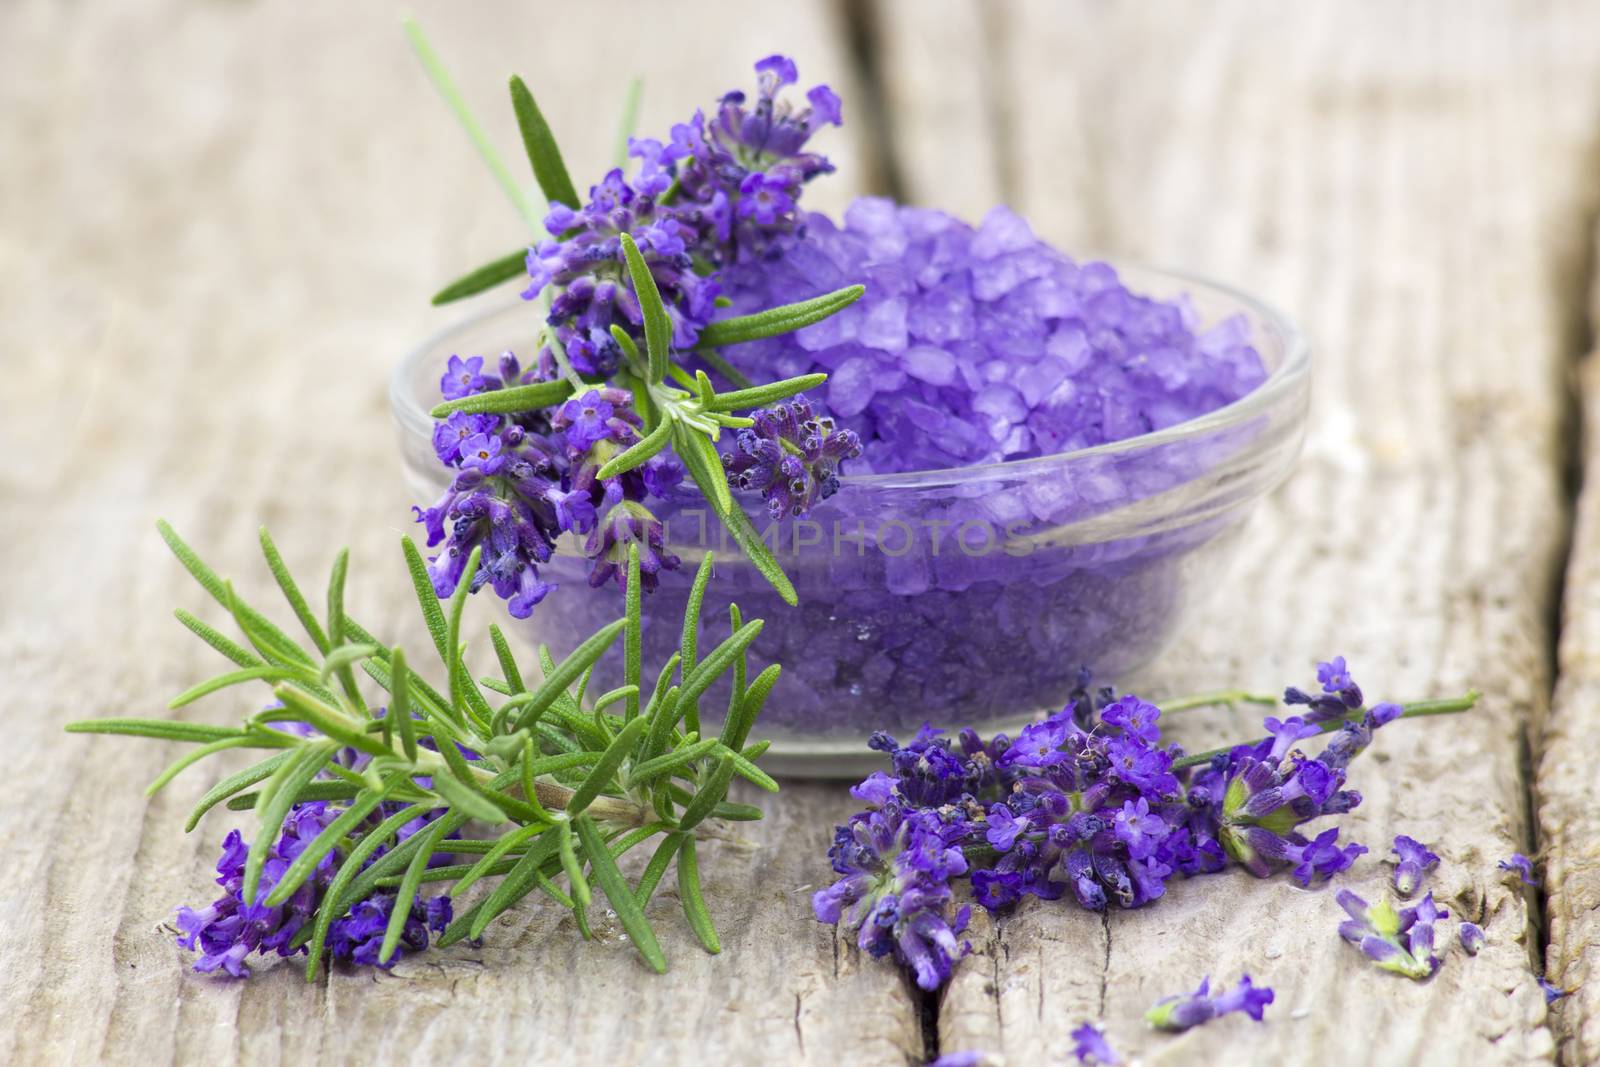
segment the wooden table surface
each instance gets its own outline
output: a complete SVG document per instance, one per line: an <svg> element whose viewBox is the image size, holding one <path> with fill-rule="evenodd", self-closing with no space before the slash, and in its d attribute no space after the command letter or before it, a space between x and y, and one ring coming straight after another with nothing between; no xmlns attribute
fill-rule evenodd
<svg viewBox="0 0 1600 1067"><path fill-rule="evenodd" d="M0 499L10 547L0 601L0 693L10 785L0 828L0 1062L189 1062L920 1063L937 1051L982 1050L1011 1065L1065 1061L1075 1025L1102 1019L1115 1046L1147 1063L1597 1063L1600 1054L1600 483L1583 492L1582 411L1600 432L1600 372L1579 373L1596 332L1595 223L1600 206L1600 10L1590 3L1142 4L907 0L849 3L412 4L501 145L515 149L503 78L521 71L540 95L580 177L608 154L627 73L647 79L643 129L655 130L740 83L754 58L781 48L845 96L848 124L826 143L841 173L816 184L812 205L835 211L860 192L885 191L972 217L1005 200L1063 248L1121 255L1222 276L1291 310L1312 337L1317 367L1309 440L1297 473L1253 518L1241 562L1159 674L1169 689L1283 685L1326 654L1345 653L1371 691L1404 696L1483 690L1471 716L1389 730L1357 783L1367 798L1349 828L1374 850L1341 882L1381 894L1387 841L1405 831L1443 855L1435 896L1488 929L1488 948L1420 985L1376 972L1336 936L1333 895L1237 873L1175 884L1157 908L1101 916L1035 900L973 929L975 952L943 995L929 998L809 917L832 825L853 807L840 784L788 783L743 847L715 846L702 861L726 951L707 957L658 896L671 975L651 977L612 929L584 944L557 908L528 905L492 928L485 944L408 957L389 974L341 969L310 986L287 964L237 984L196 977L161 926L176 903L204 901L227 814L184 836L182 815L225 768L208 764L146 804L141 791L176 746L63 735L71 717L160 713L168 697L216 668L169 611L202 603L152 529L165 515L249 594L270 588L253 546L263 521L298 567L323 574L340 542L352 547L354 609L415 646L419 634L396 563L408 510L385 400L385 373L405 348L460 313L426 306L436 282L504 247L519 225L407 53L394 4L15 0L0 9ZM1244 970L1278 990L1264 1025L1234 1017L1174 1039L1146 1032L1138 1018L1154 998ZM1521 894L1494 869L1512 851L1543 854L1545 888ZM242 708L217 698L187 714L226 723ZM1243 713L1186 735L1200 741L1245 729ZM1547 1009L1537 973L1579 991ZM482 600L468 610L479 629L499 610Z"/></svg>

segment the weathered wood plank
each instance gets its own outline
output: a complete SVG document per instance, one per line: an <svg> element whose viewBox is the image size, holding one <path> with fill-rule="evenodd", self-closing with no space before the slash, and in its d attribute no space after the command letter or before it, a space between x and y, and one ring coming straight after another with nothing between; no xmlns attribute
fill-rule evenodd
<svg viewBox="0 0 1600 1067"><path fill-rule="evenodd" d="M1557 985L1574 991L1553 1009L1563 1062L1574 1065L1600 1062L1600 804L1596 797L1600 787L1600 349L1585 359L1578 381L1582 407L1583 485L1578 500L1564 585L1557 681L1551 712L1543 734L1536 784L1541 849L1545 857L1546 905L1549 939L1546 960L1548 977ZM1600 322L1600 285L1592 291L1591 332Z"/></svg>
<svg viewBox="0 0 1600 1067"><path fill-rule="evenodd" d="M1593 206L1600 20L1582 4L1340 5L1310 9L1237 4L1188 7L1039 2L1000 7L996 52L981 59L905 46L898 53L926 69L899 75L909 85L975 78L952 69L967 61L997 71L1015 139L1016 205L1061 246L1185 266L1231 280L1290 308L1310 333L1319 363L1311 438L1299 473L1254 522L1242 560L1191 637L1140 684L1153 693L1303 680L1315 657L1345 653L1372 691L1394 695L1482 688L1481 708L1466 720L1392 729L1354 779L1367 798L1349 827L1373 851L1346 882L1370 898L1384 891L1388 842L1401 831L1432 843L1445 859L1433 888L1450 911L1485 922L1491 944L1475 961L1452 953L1442 973L1422 986L1371 970L1337 935L1333 895L1235 875L1174 886L1155 910L1098 918L1035 902L1000 920L941 1004L941 1050L986 1049L1022 1063L1061 1059L1078 1022L1102 1018L1123 1053L1200 1062L1518 1062L1551 1057L1555 1044L1529 955L1536 940L1525 900L1498 878L1494 862L1528 842L1524 742L1547 708L1554 578L1564 540L1562 394L1583 261L1574 225ZM1277 987L1279 999L1263 1027L1236 1018L1173 1041L1145 1032L1139 1016L1157 997L1193 988L1203 973L1231 982L1243 970ZM1185 740L1241 736L1244 715L1185 725ZM932 113L900 122L903 132L936 128ZM973 130L939 129L953 141Z"/></svg>
<svg viewBox="0 0 1600 1067"><path fill-rule="evenodd" d="M428 647L395 563L408 508L385 406L386 373L402 351L461 312L428 310L425 298L444 279L519 239L516 219L415 67L387 3L309 8L171 3L6 6L0 17L8 75L0 84L0 343L8 384L0 393L0 508L12 533L0 631L0 706L6 708L9 802L1 807L0 1062L436 1062L469 1056L607 1063L692 1062L714 1047L730 1062L909 1061L921 1047L917 1017L898 975L859 962L810 919L806 894L831 829L851 804L838 790L793 785L743 847L714 846L702 863L727 950L713 959L693 945L667 891L656 906L673 973L654 980L609 927L595 944L577 944L567 921L536 904L494 929L481 952L463 947L401 963L391 975L345 972L309 987L283 964L240 986L196 977L159 925L177 904L206 901L220 837L242 818L219 812L185 838L182 817L222 768L193 770L146 807L139 794L177 746L63 736L64 720L102 713L159 713L169 695L218 669L215 657L167 617L172 606L207 607L154 536L153 518L166 514L248 596L271 594L254 546L256 523L269 523L288 559L311 575L327 567L338 539L353 547L352 613L413 650ZM504 93L505 74L520 69L543 99L581 182L608 156L627 72L646 75L645 127L658 129L748 77L751 60L781 48L798 53L806 79L831 79L849 97L848 67L827 9L804 5L763 13L720 0L685 11L647 2L607 5L606 15L508 4L413 4L512 163L521 166ZM851 193L857 146L852 132L831 138L843 172L817 199L835 206ZM185 714L225 723L251 707L246 696L213 698ZM468 625L479 633L499 606L472 603Z"/></svg>

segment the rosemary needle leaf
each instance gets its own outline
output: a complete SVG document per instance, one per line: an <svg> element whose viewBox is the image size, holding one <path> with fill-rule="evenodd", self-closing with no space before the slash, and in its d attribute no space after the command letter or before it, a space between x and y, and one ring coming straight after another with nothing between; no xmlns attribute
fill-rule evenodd
<svg viewBox="0 0 1600 1067"><path fill-rule="evenodd" d="M420 887L422 876L441 836L443 821L436 821L418 836L424 839L422 843L415 851L407 868L393 904L378 957L380 964L389 962L398 946L399 940L410 917L412 906Z"/></svg>
<svg viewBox="0 0 1600 1067"><path fill-rule="evenodd" d="M620 731L568 801L565 808L571 816L583 811L613 780L624 759L631 753L637 741L650 722L641 716L627 723Z"/></svg>
<svg viewBox="0 0 1600 1067"><path fill-rule="evenodd" d="M451 925L440 938L440 945L446 945L465 936L480 937L490 921L515 903L535 886L537 876L546 862L553 858L558 846L557 834L547 833L540 836L512 869L478 908Z"/></svg>
<svg viewBox="0 0 1600 1067"><path fill-rule="evenodd" d="M686 917L699 940L708 952L714 954L720 953L721 945L714 924L704 901L698 867L696 843L692 836L686 834L677 855L677 866L679 894Z"/></svg>
<svg viewBox="0 0 1600 1067"><path fill-rule="evenodd" d="M670 321L653 275L630 234L622 233L620 240L643 320L649 369L649 384L660 384L666 376L670 353L671 331Z"/></svg>
<svg viewBox="0 0 1600 1067"><path fill-rule="evenodd" d="M470 395L439 404L430 411L431 418L441 419L457 411L472 413L503 414L515 413L552 406L565 400L571 394L572 386L565 378L551 381L517 386Z"/></svg>
<svg viewBox="0 0 1600 1067"><path fill-rule="evenodd" d="M246 737L230 737L208 743L187 752L169 765L145 790L146 797L152 797L186 768L210 755L231 748L248 746L251 740Z"/></svg>
<svg viewBox="0 0 1600 1067"><path fill-rule="evenodd" d="M575 820L575 826L595 879L606 896L624 929L630 936L641 955L657 973L666 973L667 963L653 931L605 844L596 825L588 815L579 815Z"/></svg>
<svg viewBox="0 0 1600 1067"><path fill-rule="evenodd" d="M317 835L294 860L263 903L269 907L281 906L313 874L319 862L364 821L393 790L399 782L399 777L387 781L382 789L370 791L354 799L353 803Z"/></svg>
<svg viewBox="0 0 1600 1067"><path fill-rule="evenodd" d="M330 644L326 635L285 564L266 527L259 528L259 541L267 564L286 600L319 651L325 654L330 650Z"/></svg>
<svg viewBox="0 0 1600 1067"><path fill-rule="evenodd" d="M641 910L647 905L673 857L686 839L691 835L672 832L663 838L647 865L634 892L634 897Z"/></svg>
<svg viewBox="0 0 1600 1067"><path fill-rule="evenodd" d="M425 810L421 804L412 804L385 819L373 830L362 836L338 867L334 877L323 897L309 936L310 946L306 972L307 981L314 980L321 962L329 930L333 921L348 909L348 905L340 906L342 899L368 859L404 825Z"/></svg>
<svg viewBox="0 0 1600 1067"><path fill-rule="evenodd" d="M607 651L625 625L626 619L619 619L604 627L579 645L546 679L536 691L513 698L502 706L502 710L509 708L521 709L514 727L520 729L530 727L548 707L591 665Z"/></svg>
<svg viewBox="0 0 1600 1067"><path fill-rule="evenodd" d="M330 743L315 743L302 746L296 757L285 763L267 782L263 789L259 806L260 828L250 848L244 867L242 899L251 902L257 901L260 881L266 860L277 838L278 833L301 788L309 784L337 749L337 745Z"/></svg>
<svg viewBox="0 0 1600 1067"><path fill-rule="evenodd" d="M527 248L519 248L466 274L444 287L431 298L431 303L437 307L484 291L506 281L526 275Z"/></svg>
<svg viewBox="0 0 1600 1067"><path fill-rule="evenodd" d="M853 285L808 300L769 309L750 315L723 319L708 324L700 333L698 345L707 348L718 347L787 333L822 320L852 304L864 294L865 286Z"/></svg>
<svg viewBox="0 0 1600 1067"><path fill-rule="evenodd" d="M489 630L492 644L510 695L520 694L525 691L524 683L516 661L502 632L497 625L490 623Z"/></svg>
<svg viewBox="0 0 1600 1067"><path fill-rule="evenodd" d="M447 626L425 562L415 544L409 537L402 537L402 548L424 620L441 661L448 663Z"/></svg>
<svg viewBox="0 0 1600 1067"><path fill-rule="evenodd" d="M719 761L708 779L694 795L679 820L681 830L689 830L711 815L725 796L735 770L734 761L725 755Z"/></svg>
<svg viewBox="0 0 1600 1067"><path fill-rule="evenodd" d="M555 138L531 92L519 76L510 78L510 93L526 152L536 179L547 201L576 209L582 204L567 170Z"/></svg>
<svg viewBox="0 0 1600 1067"><path fill-rule="evenodd" d="M206 812L219 803L240 791L267 779L281 766L295 755L295 751L285 751L276 754L246 769L229 776L212 787L193 808L185 823L185 832L192 832Z"/></svg>
<svg viewBox="0 0 1600 1067"><path fill-rule="evenodd" d="M577 857L573 842L573 831L571 821L564 820L557 825L558 848L561 864L571 887L575 910L587 908L592 899L592 893Z"/></svg>
<svg viewBox="0 0 1600 1067"><path fill-rule="evenodd" d="M713 682L730 668L760 633L764 626L764 620L755 620L740 628L721 643L685 676L679 702L692 701L707 689Z"/></svg>
<svg viewBox="0 0 1600 1067"><path fill-rule="evenodd" d="M708 411L724 412L768 406L779 401L817 387L827 380L827 374L819 372L795 377L760 386L718 394L705 406Z"/></svg>
<svg viewBox="0 0 1600 1067"><path fill-rule="evenodd" d="M245 737L244 731L233 727L222 727L175 721L123 718L109 718L71 722L66 725L65 731L73 733L117 734L203 743Z"/></svg>

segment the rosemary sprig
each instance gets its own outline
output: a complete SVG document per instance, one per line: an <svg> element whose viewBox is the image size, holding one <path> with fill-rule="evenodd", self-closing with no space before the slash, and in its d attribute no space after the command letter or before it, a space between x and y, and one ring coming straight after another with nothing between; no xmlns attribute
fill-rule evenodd
<svg viewBox="0 0 1600 1067"><path fill-rule="evenodd" d="M236 685L261 681L271 686L276 703L229 727L156 719L112 718L71 722L68 732L123 734L198 744L157 779L152 792L202 757L237 747L270 750L263 760L222 780L204 795L185 823L188 831L216 804L255 812L259 825L245 867L243 898L278 907L313 880L325 856L340 858L311 919L293 943L309 946L308 979L316 975L332 923L373 892L397 892L379 959L390 960L423 884L454 878L457 895L490 878L499 882L446 930L440 944L481 934L489 923L536 888L571 909L585 932L593 885L605 896L648 966L665 972L667 964L644 908L674 858L686 920L709 952L719 947L701 889L695 839L706 819L759 819L760 810L725 799L735 775L770 790L777 784L754 764L766 745L743 746L749 724L758 716L779 669L768 666L748 689L739 686L721 738L704 738L682 721L706 687L731 670L744 677L744 656L761 623L751 621L702 657L695 654L705 583L697 582L682 622L687 658L676 655L662 667L646 702L639 651L640 598L627 596L625 617L603 628L559 664L542 648L538 683L518 665L502 634L490 628L503 677L477 682L465 666L460 596L440 605L419 554L408 539L403 546L418 602L448 680L443 694L416 674L402 650L379 641L344 611L345 553L337 557L325 620L316 620L265 529L260 536L264 555L289 606L312 640L308 650L247 603L163 521L159 531L192 576L234 616L249 649L180 614L186 625L240 667L174 697L174 708ZM273 882L265 882L265 860L292 810L309 801L328 801L342 809ZM623 633L627 639L623 685L585 704L588 673ZM640 881L631 886L616 860L654 838L661 840ZM366 699L354 676L356 665L385 694L387 708ZM425 830L400 839L401 827L426 812L436 815ZM628 589L640 588L638 548L630 546ZM470 820L490 832L472 840L451 839ZM436 857L476 857L467 864L434 865ZM484 691L506 696L491 707Z"/></svg>

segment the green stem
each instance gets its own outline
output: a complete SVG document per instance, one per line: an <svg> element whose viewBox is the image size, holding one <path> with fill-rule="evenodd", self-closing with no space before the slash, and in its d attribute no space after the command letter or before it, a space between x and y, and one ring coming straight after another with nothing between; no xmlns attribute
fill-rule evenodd
<svg viewBox="0 0 1600 1067"><path fill-rule="evenodd" d="M1416 718L1459 713L1472 709L1480 694L1473 689L1460 697L1427 700L1403 704L1400 718ZM1182 757L1174 761L1171 769L1180 770L1205 764L1216 756L1228 753L1236 746L1230 745ZM1364 708L1357 708L1343 715L1318 724L1321 732L1326 733L1339 729L1345 724L1359 721L1368 711ZM1245 744L1256 744L1263 739L1257 738Z"/></svg>
<svg viewBox="0 0 1600 1067"><path fill-rule="evenodd" d="M482 126L470 110L440 58L415 19L408 17L401 22L413 49L439 94L454 114L483 160L518 212L535 232L541 231L541 213L499 157Z"/></svg>
<svg viewBox="0 0 1600 1067"><path fill-rule="evenodd" d="M1155 701L1164 714L1199 707L1225 705L1232 706L1238 703L1245 703L1272 706L1276 705L1280 698L1275 694L1256 693L1242 689L1231 689L1191 695L1164 701Z"/></svg>

